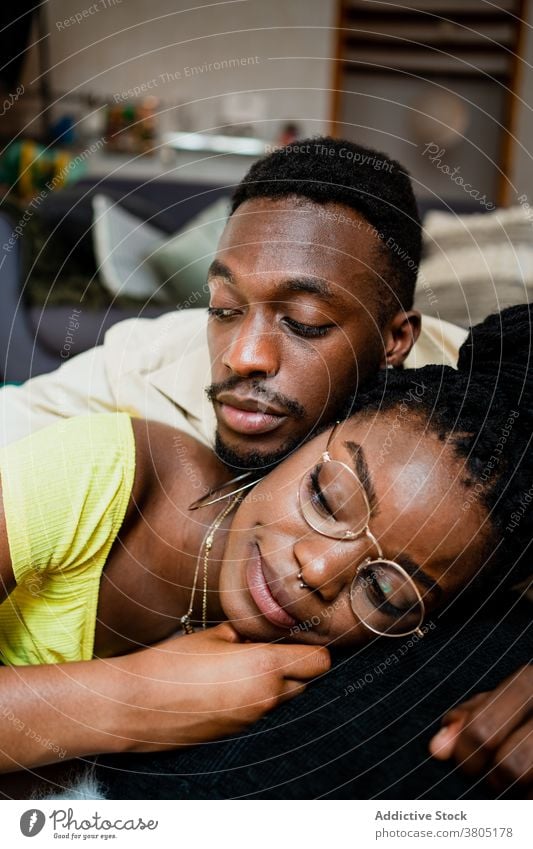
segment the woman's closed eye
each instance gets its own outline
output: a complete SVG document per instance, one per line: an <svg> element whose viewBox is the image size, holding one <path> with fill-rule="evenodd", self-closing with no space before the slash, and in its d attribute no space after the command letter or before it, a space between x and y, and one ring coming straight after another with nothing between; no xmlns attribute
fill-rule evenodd
<svg viewBox="0 0 533 849"><path fill-rule="evenodd" d="M309 478L310 482L310 499L317 512L329 518L335 519L334 513L320 485L319 478L321 467L322 466L318 465L311 471Z"/></svg>
<svg viewBox="0 0 533 849"><path fill-rule="evenodd" d="M368 569L366 576L367 595L376 608L383 613L398 617L410 612L417 603L417 599L412 598L410 594L392 586L387 576L381 576L378 569ZM391 596L395 598L396 604L391 601Z"/></svg>

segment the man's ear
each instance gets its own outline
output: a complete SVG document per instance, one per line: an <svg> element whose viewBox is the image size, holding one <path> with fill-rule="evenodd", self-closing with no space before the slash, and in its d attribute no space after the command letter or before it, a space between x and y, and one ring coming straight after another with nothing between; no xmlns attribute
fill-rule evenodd
<svg viewBox="0 0 533 849"><path fill-rule="evenodd" d="M388 323L383 334L383 349L384 353L380 367L384 368L388 366L398 367L402 365L418 338L421 330L421 314L417 311L399 311Z"/></svg>

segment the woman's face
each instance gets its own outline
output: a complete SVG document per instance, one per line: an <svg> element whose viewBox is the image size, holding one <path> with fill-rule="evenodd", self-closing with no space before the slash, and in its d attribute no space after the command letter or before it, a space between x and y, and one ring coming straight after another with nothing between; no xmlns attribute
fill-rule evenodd
<svg viewBox="0 0 533 849"><path fill-rule="evenodd" d="M257 641L284 639L313 644L347 645L365 642L373 636L353 611L350 596L354 574L367 558L377 559L379 553L368 534L349 541L328 538L310 527L303 515L298 494L302 478L318 468L332 429L305 445L258 484L238 508L228 537L220 579L221 602L225 613L244 637ZM401 418L394 411L353 418L338 426L328 450L332 460L340 461L359 472L359 477L367 480L367 492L372 509L368 527L382 549L384 558L397 562L410 574L424 602L427 620L433 610L463 588L479 566L484 538L482 527L486 514L481 504L466 502L465 467L449 445L424 431L421 419Z"/></svg>

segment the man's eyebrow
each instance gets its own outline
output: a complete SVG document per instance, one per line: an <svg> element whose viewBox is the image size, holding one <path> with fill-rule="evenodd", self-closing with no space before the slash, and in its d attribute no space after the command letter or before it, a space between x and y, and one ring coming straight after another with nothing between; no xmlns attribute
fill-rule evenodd
<svg viewBox="0 0 533 849"><path fill-rule="evenodd" d="M375 489L366 459L365 453L363 447L358 443L351 441L347 441L343 443L350 452L354 463L354 470L356 475L362 484L368 500L372 517L378 514L378 503Z"/></svg>
<svg viewBox="0 0 533 849"><path fill-rule="evenodd" d="M208 271L207 277L221 277L226 279L230 283L234 283L234 278L232 273L230 269L224 263L217 259L212 261Z"/></svg>
<svg viewBox="0 0 533 849"><path fill-rule="evenodd" d="M317 295L323 299L330 301L334 299L334 294L329 284L321 278L310 276L290 278L281 282L276 288L277 293L284 294L301 292L310 294ZM229 267L225 265L222 261L215 259L211 264L208 271L208 278L217 277L221 277L231 284L235 284L235 278Z"/></svg>
<svg viewBox="0 0 533 849"><path fill-rule="evenodd" d="M302 292L317 295L326 300L332 300L334 297L333 291L327 282L321 278L308 276L291 278L284 281L277 286L277 291L282 294L297 292Z"/></svg>

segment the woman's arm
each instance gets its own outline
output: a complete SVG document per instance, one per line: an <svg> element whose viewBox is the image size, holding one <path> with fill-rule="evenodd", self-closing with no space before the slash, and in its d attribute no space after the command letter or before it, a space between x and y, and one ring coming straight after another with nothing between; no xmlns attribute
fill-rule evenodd
<svg viewBox="0 0 533 849"><path fill-rule="evenodd" d="M0 772L7 772L104 752L153 751L193 745L240 732L282 702L302 692L308 680L329 670L329 655L326 649L309 646L240 643L237 633L226 623L217 627L185 637L177 637L137 653L118 658L44 666L0 668Z"/></svg>
<svg viewBox="0 0 533 849"><path fill-rule="evenodd" d="M12 567L9 549L5 516L3 502L1 480L0 482L0 604L8 596L15 586L15 579Z"/></svg>
<svg viewBox="0 0 533 849"><path fill-rule="evenodd" d="M229 623L207 631L172 639L136 653L121 657L36 666L19 665L0 668L0 771L5 772L103 752L146 751L194 744L239 732L282 701L302 691L308 679L328 669L328 651L308 646L286 646L242 643ZM33 551L40 557L39 569L46 570L52 555L60 568L63 556L72 557L73 543L67 532L50 541L49 527L45 524L44 545L22 546L21 563L23 573L34 565ZM156 426L148 427L151 452L138 453L133 502L137 507L150 491L148 478L153 466L153 453L158 444L168 459L167 432ZM11 564L4 516L0 509L0 574L4 599L14 587L17 566ZM75 469L69 479L71 493L64 509L72 508L72 499L77 498L75 509L78 514L84 505L86 489L81 490ZM29 474L25 486L36 489L35 510L40 511L40 488L49 486L51 477ZM34 512L30 501L22 499L27 521L22 524L15 510L12 527L33 527ZM52 435L68 453L65 432ZM48 451L49 475L55 475L55 467ZM147 423L137 424L137 441ZM36 462L45 452L34 450ZM83 466L83 456L71 455ZM18 468L13 464L10 481ZM13 449L28 455L26 448ZM80 523L73 523L75 534ZM23 543L28 534L21 533ZM104 444L109 442L106 430ZM78 539L78 549L84 550Z"/></svg>
<svg viewBox="0 0 533 849"><path fill-rule="evenodd" d="M0 772L9 772L28 767L33 767L103 751L122 751L116 744L118 731L128 725L126 689L127 680L113 661L96 661L40 666L0 667Z"/></svg>

